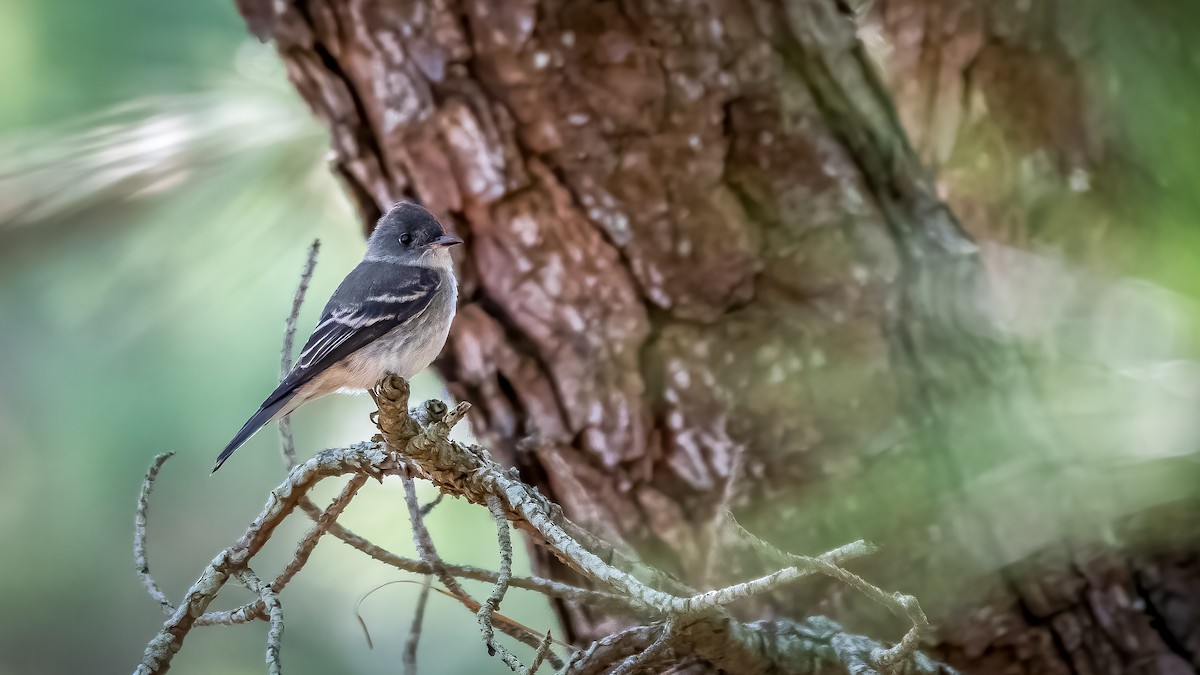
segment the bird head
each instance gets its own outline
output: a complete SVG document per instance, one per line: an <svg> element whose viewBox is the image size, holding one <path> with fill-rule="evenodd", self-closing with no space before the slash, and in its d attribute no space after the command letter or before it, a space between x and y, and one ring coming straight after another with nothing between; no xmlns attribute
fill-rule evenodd
<svg viewBox="0 0 1200 675"><path fill-rule="evenodd" d="M430 212L414 202L399 202L380 218L368 242L366 259L383 259L401 263L418 264L432 257L449 259L447 248L462 243L461 239L446 233L443 227Z"/></svg>

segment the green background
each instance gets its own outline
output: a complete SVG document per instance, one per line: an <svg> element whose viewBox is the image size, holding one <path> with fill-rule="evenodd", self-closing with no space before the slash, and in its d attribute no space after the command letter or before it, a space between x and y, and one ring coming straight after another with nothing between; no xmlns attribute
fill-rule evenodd
<svg viewBox="0 0 1200 675"><path fill-rule="evenodd" d="M131 551L134 504L145 468L159 451L177 452L164 468L151 503L149 549L150 567L167 595L176 602L208 561L244 529L284 475L274 428L256 435L218 474L208 476L214 456L270 390L277 375L283 327L309 242L317 236L324 242L297 340L303 342L324 300L362 253L361 227L324 165L327 138L287 83L272 51L249 38L232 2L54 1L0 3L0 162L0 456L0 675L131 672L164 617L135 577ZM283 595L285 673L397 673L421 578L383 566L329 537ZM507 672L475 637L475 616L447 597L431 595L419 663L426 673ZM179 674L264 673L265 623L193 630L171 670ZM293 418L300 456L370 437L371 400L364 397L327 397ZM450 501L438 506L428 521L445 558L495 568L495 532L487 512ZM394 552L413 552L401 488L392 481L367 484L341 521ZM266 579L282 568L308 521L297 517L286 524L253 566ZM547 602L516 591L501 611L538 630L554 627ZM402 578L418 582L382 587L361 605L376 647L369 651L354 613L355 601L377 585ZM249 593L231 583L216 603L224 609L249 600ZM419 397L447 396L428 372L414 383ZM330 499L339 486L331 480L318 495ZM524 547L517 545L518 568L528 571ZM489 589L468 583L479 598Z"/></svg>

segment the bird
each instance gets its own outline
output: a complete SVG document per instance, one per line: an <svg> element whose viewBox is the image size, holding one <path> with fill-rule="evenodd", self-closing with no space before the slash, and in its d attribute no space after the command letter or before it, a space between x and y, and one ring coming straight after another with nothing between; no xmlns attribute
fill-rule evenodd
<svg viewBox="0 0 1200 675"><path fill-rule="evenodd" d="M368 240L364 258L343 280L328 301L311 336L307 340L293 368L241 428L216 459L213 474L243 444L264 426L291 413L304 403L331 393L362 393L390 373L409 379L428 366L442 352L456 311L457 283L449 248L462 243L460 238L450 235L430 212L414 202L402 201L381 216Z"/></svg>

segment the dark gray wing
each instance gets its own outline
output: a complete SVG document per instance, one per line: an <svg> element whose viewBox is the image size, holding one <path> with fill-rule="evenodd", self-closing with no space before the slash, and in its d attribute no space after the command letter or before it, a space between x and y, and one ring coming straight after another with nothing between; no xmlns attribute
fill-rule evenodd
<svg viewBox="0 0 1200 675"><path fill-rule="evenodd" d="M424 267L404 266L381 262L362 262L346 277L327 303L316 328L305 344L294 368L247 422L219 456L214 471L242 444L270 420L296 393L298 389L332 365L424 311L443 282L438 271Z"/></svg>
<svg viewBox="0 0 1200 675"><path fill-rule="evenodd" d="M425 310L443 281L438 271L424 267L399 265L381 262L364 262L357 266L345 279L332 296L323 311L317 326L302 349L295 366L266 403L271 403L273 399L301 386L332 365Z"/></svg>

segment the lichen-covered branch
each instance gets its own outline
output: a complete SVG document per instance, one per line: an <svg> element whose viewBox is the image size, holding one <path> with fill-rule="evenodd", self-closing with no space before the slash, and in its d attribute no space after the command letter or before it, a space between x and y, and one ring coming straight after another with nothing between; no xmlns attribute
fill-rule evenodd
<svg viewBox="0 0 1200 675"><path fill-rule="evenodd" d="M548 630L532 661L528 670L529 675L535 675L540 667L550 654L550 650L553 643L552 633Z"/></svg>
<svg viewBox="0 0 1200 675"><path fill-rule="evenodd" d="M632 627L597 640L584 649L577 651L560 675L593 675L642 651L654 642L656 634L661 633L661 626L633 626Z"/></svg>
<svg viewBox="0 0 1200 675"><path fill-rule="evenodd" d="M419 505L413 481L407 476L401 476L405 491L405 500L409 515L414 545L422 561L428 564L435 570L434 574L445 587L451 596L477 615L486 607L469 595L454 576L448 572L446 565L438 553L432 538L424 522L425 508ZM536 648L540 645L538 635L523 626L504 617L499 617L502 631L529 646ZM506 573L502 564L501 572L497 572L496 585L503 583L506 588L511 575ZM515 670L519 663L514 656L505 651L506 661ZM485 632L485 642L491 655L495 654L491 639ZM551 663L559 663L558 658L551 655Z"/></svg>
<svg viewBox="0 0 1200 675"><path fill-rule="evenodd" d="M511 586L540 593L549 597L590 604L611 609L626 608L627 602L615 594L588 589L541 577L528 577L516 576L511 581ZM437 567L430 562L401 556L378 546L336 522L329 529L330 534L373 559L403 571L421 575L436 574ZM453 577L491 583L495 583L499 577L497 572L479 567L446 563L443 568ZM300 507L314 520L320 516L321 510L309 500L301 500Z"/></svg>
<svg viewBox="0 0 1200 675"><path fill-rule="evenodd" d="M426 575L414 610L414 614L408 637L405 644L402 660L405 675L417 675L417 649L422 631L425 609L432 583L432 575Z"/></svg>
<svg viewBox="0 0 1200 675"><path fill-rule="evenodd" d="M197 619L202 615L230 576L243 570L248 562L270 538L275 529L293 510L302 496L323 478L346 473L361 473L378 478L397 469L399 463L377 443L361 443L351 447L325 451L297 467L281 485L271 492L264 509L235 543L218 554L188 591L183 601L157 634L148 642L142 662L134 672L143 675L166 672Z"/></svg>
<svg viewBox="0 0 1200 675"><path fill-rule="evenodd" d="M515 672L523 669L518 659L502 646L494 642L493 617L508 589L511 579L512 549L508 525L502 505L497 497L490 495L487 500L487 506L496 523L500 550L500 561L498 578L490 595L480 607L477 613L477 618L485 644L490 655L500 654L502 660Z"/></svg>
<svg viewBox="0 0 1200 675"><path fill-rule="evenodd" d="M253 619L269 619L267 661L271 673L279 673L283 623L279 594L305 564L323 534L328 532L375 558L404 570L438 577L453 596L476 613L485 646L515 672L531 673L548 660L563 673L616 672L631 674L698 659L741 673L816 672L843 666L857 672L949 673L914 650L928 623L913 597L888 594L839 566L845 561L875 552L872 546L860 540L815 557L790 555L754 538L783 568L758 578L703 592L677 591L681 584L656 571L637 576L625 570L650 568L639 561L622 559L618 568L589 549L611 550L610 546L586 536L588 547L569 534L580 529L562 516L558 507L493 459L485 448L449 441L449 433L470 407L465 402L452 409L434 400L410 412L408 383L389 375L372 392L380 410L374 417L381 433L374 441L326 451L295 467L284 482L270 494L265 508L237 541L214 558L149 645L137 674L165 673L190 630L197 625L241 623ZM729 615L725 606L740 599L771 592L810 574L823 574L839 580L914 622L912 631L891 649L869 638L845 633L838 625L818 617L802 624L785 620L745 624ZM497 610L510 585L579 602L598 602L632 617L656 616L659 620L606 638L575 654L566 665L551 650L551 639L501 615ZM423 519L426 512L417 500L413 477L429 480L443 492L485 506L496 521L500 555L496 572L448 564L441 559ZM401 478L420 561L399 557L342 528L336 521L369 477L382 481L387 475ZM511 576L512 552L508 531L510 523L526 531L587 579L614 589L606 593L536 578ZM296 553L272 585L263 584L248 565L276 529L298 506L317 521L297 545ZM228 612L204 613L230 576L235 577L259 596L256 601ZM348 474L351 479L323 512L306 495L323 478ZM163 458L159 456L147 477L138 506L137 532L139 571L144 569L146 499ZM492 639L496 627L536 650L529 667ZM459 577L492 581L494 590L482 604L463 592ZM415 645L420 632L419 613L405 653L405 671L415 672ZM661 581L658 588L638 576Z"/></svg>
<svg viewBox="0 0 1200 675"><path fill-rule="evenodd" d="M284 336L280 360L280 380L284 379L292 368L293 363L293 347L299 314L314 272L320 247L320 240L315 238L309 248L300 279L293 297L291 308L285 323ZM296 465L293 435L289 416L284 416L277 422L281 440L280 449L289 470Z"/></svg>
<svg viewBox="0 0 1200 675"><path fill-rule="evenodd" d="M367 475L359 474L352 477L311 529L306 533L298 545L292 561L287 566L279 575L271 586L276 592L282 591L285 586L296 573L304 566L315 547L319 539L328 529L346 507L357 492L367 480Z"/></svg>
<svg viewBox="0 0 1200 675"><path fill-rule="evenodd" d="M563 519L558 509L535 489L520 481L513 473L492 460L487 450L477 445L465 445L449 440L450 429L465 415L470 406L464 403L443 414L441 402L431 403L422 414L430 423L422 425L410 415L408 383L397 377L387 377L371 392L380 410L376 418L384 443L407 459L441 490L493 508L499 502L508 518L535 534L558 558L588 578L607 584L627 597L635 605L667 617L693 620L693 624L732 622L722 608L737 600L768 592L813 573L826 574L850 584L892 609L899 605L914 623L913 634L894 650L879 648L870 657L876 667L893 669L910 654L910 646L928 626L914 599L903 596L891 596L837 566L840 562L872 553L875 548L865 542L856 542L814 558L791 556L789 566L759 578L689 596L679 596L647 585L635 577L606 563L570 536L560 524ZM712 643L717 644L747 633L724 629ZM753 651L754 645L746 644L743 651Z"/></svg>
<svg viewBox="0 0 1200 675"><path fill-rule="evenodd" d="M426 562L433 567L434 573L450 593L465 598L470 597L461 586L456 578L447 571L444 563L437 551L430 534L423 520L424 513L418 502L414 483L411 478L406 476L401 479L404 487L406 504L408 509L414 546L421 560Z"/></svg>
<svg viewBox="0 0 1200 675"><path fill-rule="evenodd" d="M633 675L650 666L655 661L668 656L669 641L674 631L675 621L670 619L662 627L657 638L646 648L626 658L612 671L610 675Z"/></svg>
<svg viewBox="0 0 1200 675"><path fill-rule="evenodd" d="M239 581L249 590L259 595L263 606L269 618L270 626L267 639L266 660L268 667L269 675L281 675L281 644L284 627L282 609L276 590L269 585L263 583L249 567L244 567L235 573Z"/></svg>
<svg viewBox="0 0 1200 675"><path fill-rule="evenodd" d="M175 607L161 590L151 575L146 550L146 544L149 504L149 498L153 489L153 485L162 466L175 453L167 452L156 456L145 476L138 499L135 513L134 560L138 575L150 596L158 602L166 614L171 616L175 611Z"/></svg>

